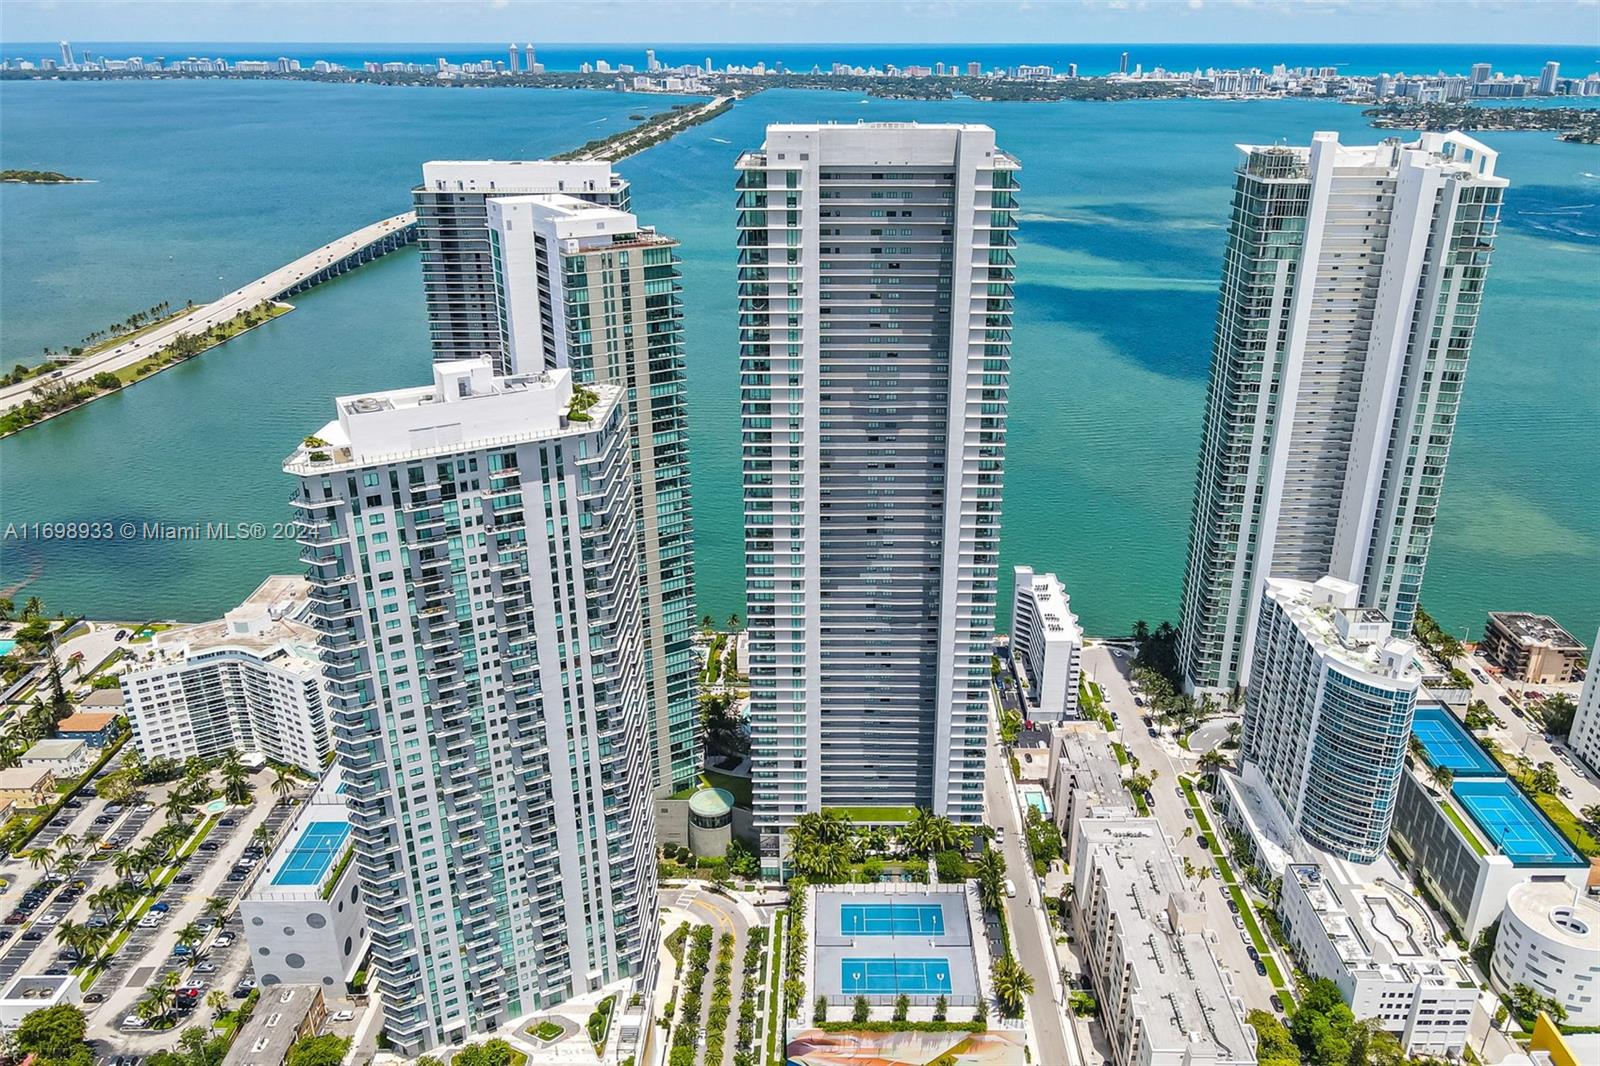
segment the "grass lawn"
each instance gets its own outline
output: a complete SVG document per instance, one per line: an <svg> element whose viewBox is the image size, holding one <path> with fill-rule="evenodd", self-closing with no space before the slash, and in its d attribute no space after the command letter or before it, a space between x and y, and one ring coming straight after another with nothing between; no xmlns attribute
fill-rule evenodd
<svg viewBox="0 0 1600 1066"><path fill-rule="evenodd" d="M680 790L670 797L675 800L686 800L702 789L708 787L722 788L733 794L735 806L749 810L752 805L753 784L749 778L743 778L715 771L704 771L696 784Z"/></svg>
<svg viewBox="0 0 1600 1066"><path fill-rule="evenodd" d="M1476 833L1450 802L1440 799L1440 806L1448 817L1458 830L1467 840L1476 854L1481 857L1488 855L1487 849Z"/></svg>
<svg viewBox="0 0 1600 1066"><path fill-rule="evenodd" d="M830 807L824 809L840 812L851 818L854 822L866 824L900 824L912 821L916 813L916 807L906 807L886 806L880 807L866 806L846 807Z"/></svg>
<svg viewBox="0 0 1600 1066"><path fill-rule="evenodd" d="M1600 856L1600 842L1585 829L1575 815L1557 796L1538 792L1531 787L1531 774L1520 774L1515 763L1506 753L1496 750L1492 754L1506 774L1545 815L1574 848L1586 857Z"/></svg>
<svg viewBox="0 0 1600 1066"><path fill-rule="evenodd" d="M1112 747L1120 767L1128 764L1129 759L1125 748L1122 744L1113 742Z"/></svg>
<svg viewBox="0 0 1600 1066"><path fill-rule="evenodd" d="M772 1066L783 1066L787 1048L778 1044L779 1036L784 1028L779 996L783 981L782 974L784 918L780 914L774 923L768 981L769 987L765 1060Z"/></svg>

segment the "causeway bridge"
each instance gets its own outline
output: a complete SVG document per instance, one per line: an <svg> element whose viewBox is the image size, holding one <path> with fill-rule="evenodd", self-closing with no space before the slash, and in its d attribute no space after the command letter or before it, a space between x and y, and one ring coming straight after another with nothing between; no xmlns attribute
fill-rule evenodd
<svg viewBox="0 0 1600 1066"><path fill-rule="evenodd" d="M369 224L301 257L205 305L194 308L142 334L86 356L53 373L0 388L0 412L29 400L34 387L42 383L53 385L77 383L102 372L115 372L152 356L181 334L197 334L261 303L280 301L340 275L417 240L416 213L407 212Z"/></svg>

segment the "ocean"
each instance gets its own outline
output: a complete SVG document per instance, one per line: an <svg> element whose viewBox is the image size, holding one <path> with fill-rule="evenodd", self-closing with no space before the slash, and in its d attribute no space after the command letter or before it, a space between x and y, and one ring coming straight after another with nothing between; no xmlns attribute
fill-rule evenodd
<svg viewBox="0 0 1600 1066"><path fill-rule="evenodd" d="M1303 142L1323 128L1355 141L1377 138L1356 108L1327 101L1044 103L866 101L850 93L770 91L623 164L641 220L683 240L700 612L743 614L732 163L773 121L987 121L1024 167L1002 574L1018 562L1060 573L1090 633L1125 633L1135 619L1176 619L1236 142ZM358 225L404 209L424 159L541 156L590 139L672 99L593 92L476 91L223 81L114 83L0 82L0 158L6 166L63 170L98 183L65 187L0 186L0 355L11 364L162 300L205 300ZM1485 301L1424 590L1424 604L1454 633L1478 634L1490 608L1549 612L1587 642L1600 624L1600 497L1593 470L1600 428L1600 150L1533 132L1485 134L1513 185ZM0 443L0 526L53 521L282 523L290 517L282 456L332 415L332 396L424 381L429 359L416 252L408 249L298 297L294 313L134 388ZM0 586L19 584L55 609L106 617L215 618L268 574L299 569L292 541L28 542L0 541Z"/></svg>

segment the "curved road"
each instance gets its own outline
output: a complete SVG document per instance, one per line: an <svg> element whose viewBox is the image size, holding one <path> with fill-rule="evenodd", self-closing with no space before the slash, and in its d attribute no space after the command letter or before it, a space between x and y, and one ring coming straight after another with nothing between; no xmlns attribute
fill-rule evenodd
<svg viewBox="0 0 1600 1066"><path fill-rule="evenodd" d="M82 359L49 378L34 378L0 389L0 413L31 398L33 388L44 381L56 386L82 382L101 372L115 372L150 357L181 334L193 334L222 323L263 302L274 300L308 277L383 237L387 233L415 222L415 212L408 212L365 226L215 300L135 338Z"/></svg>

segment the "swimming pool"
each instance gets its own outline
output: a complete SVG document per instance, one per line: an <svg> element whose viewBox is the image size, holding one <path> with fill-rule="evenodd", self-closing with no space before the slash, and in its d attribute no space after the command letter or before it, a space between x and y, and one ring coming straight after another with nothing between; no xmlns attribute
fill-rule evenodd
<svg viewBox="0 0 1600 1066"><path fill-rule="evenodd" d="M925 995L948 994L952 988L949 961L942 958L868 958L841 958L841 992L846 995L868 994L873 995Z"/></svg>
<svg viewBox="0 0 1600 1066"><path fill-rule="evenodd" d="M16 641L13 639L0 639L0 656L8 655L13 651L16 646Z"/></svg>
<svg viewBox="0 0 1600 1066"><path fill-rule="evenodd" d="M1553 864L1575 864L1583 861L1577 853L1511 781L1503 777L1496 779L1477 779L1457 780L1452 789L1454 796L1492 843L1517 866L1532 866Z"/></svg>
<svg viewBox="0 0 1600 1066"><path fill-rule="evenodd" d="M1019 792L1030 807L1037 811L1040 815L1048 819L1051 813L1048 799L1043 789L1034 785L1020 787Z"/></svg>
<svg viewBox="0 0 1600 1066"><path fill-rule="evenodd" d="M1417 708L1413 723L1413 733L1423 747L1426 759L1432 766L1448 768L1458 777L1500 776L1504 773L1488 754L1446 708L1431 705Z"/></svg>
<svg viewBox="0 0 1600 1066"><path fill-rule="evenodd" d="M937 904L870 903L841 905L839 913L840 934L848 936L942 936L945 931L943 909Z"/></svg>

